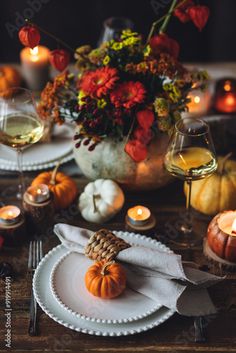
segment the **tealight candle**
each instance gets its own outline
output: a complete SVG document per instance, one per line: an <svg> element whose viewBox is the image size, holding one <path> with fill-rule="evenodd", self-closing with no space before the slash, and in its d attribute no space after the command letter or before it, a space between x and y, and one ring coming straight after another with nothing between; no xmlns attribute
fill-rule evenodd
<svg viewBox="0 0 236 353"><path fill-rule="evenodd" d="M33 49L26 47L21 50L20 54L22 69L23 74L29 88L33 90L40 90L44 88L49 79L49 57L50 53L49 49L43 46L38 46Z"/></svg>
<svg viewBox="0 0 236 353"><path fill-rule="evenodd" d="M190 101L187 105L188 109L188 111L187 115L201 115L206 114L209 108L210 104L210 98L211 100L210 93L209 94L208 90L202 91L198 89L194 89L196 90L191 91L188 96L187 98L191 100Z"/></svg>
<svg viewBox="0 0 236 353"><path fill-rule="evenodd" d="M32 186L28 187L28 188L26 191L27 196L29 200L35 203L40 203L45 201L49 199L50 195L49 189L47 185L43 184L38 184L40 185Z"/></svg>
<svg viewBox="0 0 236 353"><path fill-rule="evenodd" d="M9 206L4 206L0 208L0 234L4 239L4 246L11 246L20 245L25 239L26 232L25 231L25 220L22 214L20 209L18 207L11 205L7 205Z"/></svg>
<svg viewBox="0 0 236 353"><path fill-rule="evenodd" d="M7 225L16 223L18 222L21 215L21 212L19 208L15 206L11 205L7 206L5 206L1 208L0 209L0 223L3 224Z"/></svg>
<svg viewBox="0 0 236 353"><path fill-rule="evenodd" d="M215 109L220 112L225 113L235 113L236 111L236 80L234 79L226 79L218 81L216 88L215 105Z"/></svg>
<svg viewBox="0 0 236 353"><path fill-rule="evenodd" d="M127 211L126 220L127 227L136 230L147 231L154 228L154 227L156 223L155 217L151 214L151 211L146 207L139 205L138 205L131 208Z"/></svg>
<svg viewBox="0 0 236 353"><path fill-rule="evenodd" d="M207 256L220 264L236 268L236 211L229 210L220 213L213 218L208 227L206 240L204 244L204 251Z"/></svg>

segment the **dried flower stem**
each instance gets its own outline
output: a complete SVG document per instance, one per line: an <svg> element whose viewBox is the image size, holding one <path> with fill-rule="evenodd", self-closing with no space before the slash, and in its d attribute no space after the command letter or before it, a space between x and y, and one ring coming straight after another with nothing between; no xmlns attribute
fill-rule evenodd
<svg viewBox="0 0 236 353"><path fill-rule="evenodd" d="M36 24L32 22L28 19L25 19L25 21L27 24L34 25L37 29L53 39L58 43L65 47L69 50L73 52L74 54L75 50L66 43L57 37L53 34L45 30Z"/></svg>
<svg viewBox="0 0 236 353"><path fill-rule="evenodd" d="M171 11L170 10L164 15L159 19L157 21L153 22L152 26L147 39L146 44L148 44L151 38L156 30L157 25L167 18L168 17L169 18L167 23L166 25L168 24L170 17L175 10L179 7L183 5L187 0L183 0L177 5L173 7ZM175 2L175 1L176 0L172 1ZM171 6L172 8L172 5Z"/></svg>

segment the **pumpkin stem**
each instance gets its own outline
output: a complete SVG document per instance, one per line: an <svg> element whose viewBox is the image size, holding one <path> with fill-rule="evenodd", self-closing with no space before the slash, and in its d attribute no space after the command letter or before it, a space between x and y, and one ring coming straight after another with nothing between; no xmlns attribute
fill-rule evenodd
<svg viewBox="0 0 236 353"><path fill-rule="evenodd" d="M106 262L102 268L101 271L101 275L103 275L103 276L107 274L108 273L108 269L107 268L111 265L115 263L115 261L108 261L110 262Z"/></svg>
<svg viewBox="0 0 236 353"><path fill-rule="evenodd" d="M231 157L232 153L231 151L230 153L229 153L222 159L221 164L218 170L220 174L223 174L225 166L226 163L229 158Z"/></svg>
<svg viewBox="0 0 236 353"><path fill-rule="evenodd" d="M93 194L92 198L93 196L93 204L94 208L93 212L95 213L99 211L98 210L96 203L96 199L100 197L101 196L97 194Z"/></svg>
<svg viewBox="0 0 236 353"><path fill-rule="evenodd" d="M51 178L49 183L52 185L55 185L56 183L56 175L58 171L58 169L61 163L61 160L59 160L52 172Z"/></svg>

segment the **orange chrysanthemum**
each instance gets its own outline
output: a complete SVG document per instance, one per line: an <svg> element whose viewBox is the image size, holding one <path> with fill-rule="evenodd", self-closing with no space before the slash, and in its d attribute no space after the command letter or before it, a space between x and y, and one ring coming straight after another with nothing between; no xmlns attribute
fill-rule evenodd
<svg viewBox="0 0 236 353"><path fill-rule="evenodd" d="M104 67L94 71L90 71L84 74L81 80L80 79L79 87L82 91L91 96L100 98L102 96L107 94L109 90L110 90L114 87L115 83L118 79L118 73L116 69L114 68Z"/></svg>
<svg viewBox="0 0 236 353"><path fill-rule="evenodd" d="M145 97L145 93L146 93L145 89L142 83L138 82L129 81L127 82L122 83L118 86L112 91L110 97L111 101L114 105L116 108L123 107L127 109L128 109L132 108L135 104L142 103Z"/></svg>

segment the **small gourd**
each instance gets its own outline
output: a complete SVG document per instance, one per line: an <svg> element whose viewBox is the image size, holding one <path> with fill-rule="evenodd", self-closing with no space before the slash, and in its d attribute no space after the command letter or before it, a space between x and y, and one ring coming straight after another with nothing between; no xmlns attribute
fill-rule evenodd
<svg viewBox="0 0 236 353"><path fill-rule="evenodd" d="M54 204L56 209L63 209L68 207L75 199L78 194L78 190L77 185L73 179L65 174L58 171L59 163L52 172L43 172L38 175L33 181L31 185L35 186L39 184L46 184L49 188L49 190L53 193L54 197Z"/></svg>
<svg viewBox="0 0 236 353"><path fill-rule="evenodd" d="M21 83L21 75L14 67L6 65L1 67L0 68L0 97L8 98L11 94L11 92L10 88L15 87L19 87Z"/></svg>
<svg viewBox="0 0 236 353"><path fill-rule="evenodd" d="M120 295L124 290L126 286L126 274L124 268L119 264L113 261L109 262L104 260L97 262L90 267L87 271L85 277L85 284L88 291L93 295L100 298L105 299L111 299L116 297Z"/></svg>
<svg viewBox="0 0 236 353"><path fill-rule="evenodd" d="M103 223L107 221L112 218L115 214L119 212L122 207L124 203L124 194L118 184L113 181L109 179L97 179L96 181L88 183L83 192L80 196L79 201L79 209L81 213L83 218L90 222L99 223Z"/></svg>
<svg viewBox="0 0 236 353"><path fill-rule="evenodd" d="M226 210L232 209L236 209L236 161L229 159L231 154L226 155L228 156L218 158L218 168L216 172L211 176L207 178L200 180L194 181L192 184L191 202L191 206L195 209L207 215L215 215L220 212ZM186 183L184 187L185 195L187 191Z"/></svg>

